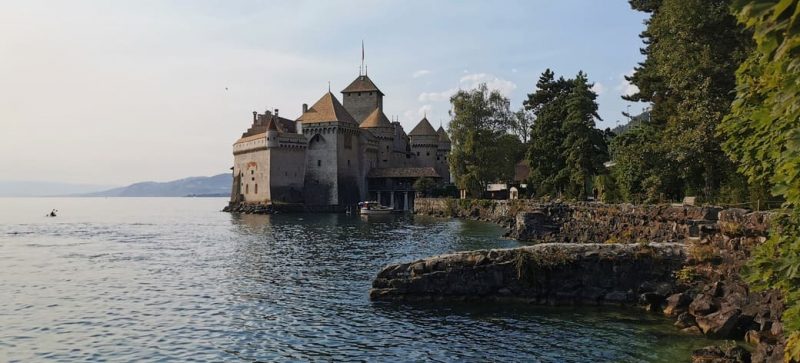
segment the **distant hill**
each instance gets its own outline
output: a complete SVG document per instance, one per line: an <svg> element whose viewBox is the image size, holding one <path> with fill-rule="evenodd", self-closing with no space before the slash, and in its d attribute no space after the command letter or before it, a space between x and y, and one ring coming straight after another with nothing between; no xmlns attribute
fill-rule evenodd
<svg viewBox="0 0 800 363"><path fill-rule="evenodd" d="M630 121L627 123L616 127L611 130L614 134L619 135L636 126L640 124L644 121L649 120L650 115L650 111L646 111L638 115L631 117Z"/></svg>
<svg viewBox="0 0 800 363"><path fill-rule="evenodd" d="M187 196L206 197L226 197L230 195L232 180L231 174L226 173L208 177L192 177L166 182L142 182L98 192L80 194L75 196L90 197L183 197Z"/></svg>

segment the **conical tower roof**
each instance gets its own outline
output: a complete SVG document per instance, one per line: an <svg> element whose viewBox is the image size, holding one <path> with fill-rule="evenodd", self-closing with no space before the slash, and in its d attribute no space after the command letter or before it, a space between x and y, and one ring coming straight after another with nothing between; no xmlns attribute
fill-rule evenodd
<svg viewBox="0 0 800 363"><path fill-rule="evenodd" d="M391 123L383 112L380 108L376 108L373 112L362 121L360 125L361 128L379 128L384 127L388 128L393 127Z"/></svg>
<svg viewBox="0 0 800 363"><path fill-rule="evenodd" d="M440 142L445 142L449 143L450 141L448 134L442 126L440 126L437 131L438 137Z"/></svg>
<svg viewBox="0 0 800 363"><path fill-rule="evenodd" d="M377 92L381 95L384 95L377 87L371 79L366 75L359 75L354 81L343 90L341 91L342 93L363 92Z"/></svg>
<svg viewBox="0 0 800 363"><path fill-rule="evenodd" d="M425 116L412 130L408 135L411 136L438 136L436 131L429 122Z"/></svg>
<svg viewBox="0 0 800 363"><path fill-rule="evenodd" d="M331 92L328 92L296 120L300 122L305 123L336 122L334 121L344 122L357 123L338 100Z"/></svg>
<svg viewBox="0 0 800 363"><path fill-rule="evenodd" d="M269 118L269 119L266 127L267 131L279 131L277 126L272 117Z"/></svg>

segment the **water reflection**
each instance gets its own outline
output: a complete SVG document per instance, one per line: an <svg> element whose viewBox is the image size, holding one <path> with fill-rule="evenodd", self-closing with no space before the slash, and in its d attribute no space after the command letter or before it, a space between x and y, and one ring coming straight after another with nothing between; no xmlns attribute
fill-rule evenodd
<svg viewBox="0 0 800 363"><path fill-rule="evenodd" d="M587 309L550 309L520 305L387 304L369 302L368 293L373 276L386 264L461 250L516 246L514 241L501 238L502 229L489 224L403 215L367 219L337 214L233 215L217 212L224 201L197 199L164 199L130 202L120 200L59 201L60 210L80 210L82 214L58 223L43 220L37 211L52 201L10 205L11 209L37 217L0 225L0 259L3 263L0 286L11 298L0 299L0 354L5 360L122 361L308 361L423 361L683 361L691 347L702 343L676 333L665 319L615 311ZM126 210L123 215L108 214L108 210Z"/></svg>

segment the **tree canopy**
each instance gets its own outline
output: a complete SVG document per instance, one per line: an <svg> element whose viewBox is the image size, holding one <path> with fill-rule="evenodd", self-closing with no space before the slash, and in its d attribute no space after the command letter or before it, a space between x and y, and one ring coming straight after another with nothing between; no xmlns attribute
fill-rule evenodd
<svg viewBox="0 0 800 363"><path fill-rule="evenodd" d="M640 141L661 145L655 149L650 145L639 144L640 148L647 149L673 170L647 170L635 180L631 180L627 187L652 186L652 190L641 189L622 191L629 196L647 194L647 199L652 201L659 197L679 198L683 195L701 195L707 200L714 200L725 185L735 182L737 177L733 165L721 148L721 139L715 130L728 111L734 96L735 82L735 71L746 55L751 43L745 31L730 12L730 0L631 0L630 4L634 9L652 14L641 36L646 46L641 51L647 58L636 67L634 74L627 79L639 88L639 92L623 98L634 101L651 102L649 137ZM624 153L637 151L636 146L616 150L615 156L630 160L636 157Z"/></svg>
<svg viewBox="0 0 800 363"><path fill-rule="evenodd" d="M495 90L489 91L485 84L481 84L478 88L467 91L462 90L451 97L451 120L449 130L451 135L452 149L449 161L456 184L460 189L466 190L471 197L480 197L490 182L512 179L515 164L522 148L522 144L517 137L507 133L513 116L510 110L510 101Z"/></svg>
<svg viewBox="0 0 800 363"><path fill-rule="evenodd" d="M560 195L574 199L586 199L591 193L590 187L592 178L596 175L604 172L603 162L608 160L608 150L603 132L595 128L595 121L600 119L597 113L596 93L592 90L586 74L579 72L575 79L555 78L555 73L548 69L542 73L537 83L535 92L530 94L524 104L525 108L534 115L527 158L531 168L530 183L537 195Z"/></svg>

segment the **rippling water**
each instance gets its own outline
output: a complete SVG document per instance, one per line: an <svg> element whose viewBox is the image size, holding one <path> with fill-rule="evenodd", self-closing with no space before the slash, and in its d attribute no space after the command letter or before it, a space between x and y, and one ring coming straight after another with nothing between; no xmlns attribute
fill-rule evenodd
<svg viewBox="0 0 800 363"><path fill-rule="evenodd" d="M468 361L587 362L686 361L691 349L709 342L679 334L664 317L637 312L590 308L548 308L514 305L402 305L369 302L368 293L372 278L383 265L458 250L517 246L516 242L499 238L502 232L497 226L475 222L404 216L373 218L329 214L309 215L238 216L220 212L224 199L161 198L53 199L0 199L0 361L222 361L332 361ZM55 207L61 211L57 218L45 218L44 214Z"/></svg>

